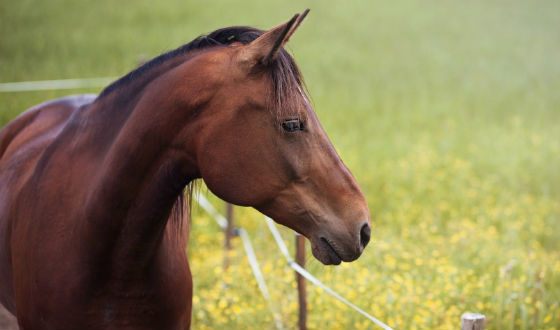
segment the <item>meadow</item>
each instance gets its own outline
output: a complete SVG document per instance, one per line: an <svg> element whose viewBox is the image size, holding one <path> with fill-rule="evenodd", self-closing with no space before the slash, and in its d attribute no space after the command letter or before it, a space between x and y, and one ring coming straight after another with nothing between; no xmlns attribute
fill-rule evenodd
<svg viewBox="0 0 560 330"><path fill-rule="evenodd" d="M117 77L133 69L142 60L179 46L204 33L223 26L250 25L268 29L309 6L312 14L288 45L303 72L317 112L334 145L356 177L368 199L373 219L372 241L359 261L337 267L325 267L309 255L309 270L346 297L396 329L458 329L462 312L473 311L487 315L487 329L560 329L560 89L560 2L552 0L394 1L242 1L140 1L2 0L0 4L0 82L91 77ZM189 252L195 283L193 329L273 329L272 317L252 277L239 240L235 240L228 273L222 271L223 237L214 221L194 206ZM262 216L254 210L236 208L236 220L250 233L272 295L287 327L296 326L297 304L294 276L271 239ZM373 329L373 324L309 285L309 329ZM100 91L92 89L14 93L0 93L0 127L33 104L62 95ZM289 230L281 231L292 248L293 236Z"/></svg>

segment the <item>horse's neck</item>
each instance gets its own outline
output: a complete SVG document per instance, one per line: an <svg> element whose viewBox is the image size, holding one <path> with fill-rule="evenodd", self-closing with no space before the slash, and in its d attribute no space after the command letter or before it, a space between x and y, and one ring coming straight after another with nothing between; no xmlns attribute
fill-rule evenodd
<svg viewBox="0 0 560 330"><path fill-rule="evenodd" d="M178 133L184 133L180 120L164 117L174 112L164 99L159 99L155 96L143 98L133 104L133 108L117 109L92 109L91 114L94 120L103 122L104 118L94 118L120 111L125 111L129 114L119 124L115 123L105 135L114 137L102 149L104 154L100 158L98 171L93 180L85 211L89 226L88 230L94 233L90 237L95 240L106 240L101 243L96 241L94 254L98 257L112 262L112 276L126 277L151 263L163 241L168 220L174 204L186 185L197 176L195 166L184 148L177 148L176 141ZM182 109L188 113L190 109Z"/></svg>

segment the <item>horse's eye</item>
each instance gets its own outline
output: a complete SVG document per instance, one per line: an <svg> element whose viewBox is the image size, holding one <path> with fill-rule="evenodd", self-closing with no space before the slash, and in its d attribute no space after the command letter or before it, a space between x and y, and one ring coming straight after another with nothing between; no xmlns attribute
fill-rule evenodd
<svg viewBox="0 0 560 330"><path fill-rule="evenodd" d="M282 124L282 127L286 132L290 132L303 131L304 127L303 122L298 119L287 119L289 120L285 120Z"/></svg>

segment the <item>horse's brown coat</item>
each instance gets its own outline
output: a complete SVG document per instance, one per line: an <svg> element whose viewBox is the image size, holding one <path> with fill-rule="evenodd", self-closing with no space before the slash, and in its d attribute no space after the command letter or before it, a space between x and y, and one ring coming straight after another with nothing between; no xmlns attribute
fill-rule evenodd
<svg viewBox="0 0 560 330"><path fill-rule="evenodd" d="M269 71L280 61L288 71L297 69L280 46L301 21L298 15L288 23L264 33L250 30L258 38L252 42L238 42L186 52L165 60L122 86L111 87L99 96L73 96L45 103L26 112L0 131L0 302L16 316L22 329L185 329L190 325L192 282L185 251L187 221L170 220L174 204L186 185L198 178L203 178L210 189L226 201L255 208L308 237L316 257L326 264L355 260L369 240L369 212L361 192L324 133L305 95L297 72L282 72L286 75L278 81ZM299 118L306 129L289 133L282 130L282 120ZM290 99L277 99L287 92ZM282 104L291 106L285 109L274 108Z"/></svg>

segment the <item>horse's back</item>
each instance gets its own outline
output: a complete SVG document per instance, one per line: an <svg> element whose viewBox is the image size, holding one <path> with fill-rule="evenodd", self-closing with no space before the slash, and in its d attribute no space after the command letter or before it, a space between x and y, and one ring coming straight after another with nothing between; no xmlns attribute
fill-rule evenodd
<svg viewBox="0 0 560 330"><path fill-rule="evenodd" d="M95 95L80 95L61 98L38 105L28 110L16 118L0 131L0 303L14 314L15 308L13 300L11 250L11 218L10 213L21 189L31 175L42 153L61 131L73 112L90 103L95 99Z"/></svg>
<svg viewBox="0 0 560 330"><path fill-rule="evenodd" d="M26 145L43 145L50 140L60 129L73 112L83 106L91 103L97 96L89 95L78 95L66 97L46 102L38 105L26 111L16 118L0 131L0 170L10 160L10 156L16 153L29 153L29 150L25 149Z"/></svg>

